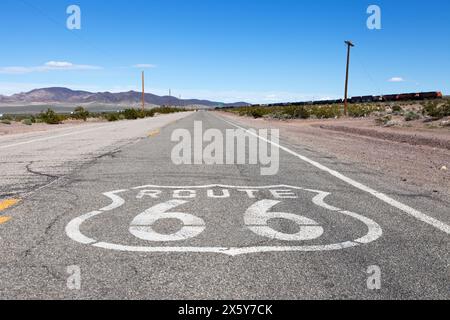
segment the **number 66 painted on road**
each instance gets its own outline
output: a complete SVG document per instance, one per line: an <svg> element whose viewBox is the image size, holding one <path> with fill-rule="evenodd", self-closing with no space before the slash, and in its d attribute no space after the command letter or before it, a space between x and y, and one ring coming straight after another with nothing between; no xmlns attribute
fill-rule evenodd
<svg viewBox="0 0 450 320"><path fill-rule="evenodd" d="M130 233L140 239L150 241L160 242L181 241L196 237L204 231L206 227L204 220L200 218L190 214L178 212L167 212L188 202L189 201L177 200L172 200L152 207L135 217L129 229ZM312 240L318 238L324 233L324 229L320 226L314 220L294 214L281 212L269 212L274 206L280 203L280 201L268 200L260 200L253 205L245 212L244 219L245 223L251 231L260 236L286 241L299 241ZM167 235L156 232L153 227L157 221L164 219L179 219L184 225L178 232ZM280 233L267 225L270 219L285 219L296 223L300 229L297 233L293 234Z"/></svg>
<svg viewBox="0 0 450 320"><path fill-rule="evenodd" d="M106 206L74 218L67 224L65 230L68 237L78 243L102 249L126 252L157 253L214 253L235 256L246 254L269 252L305 252L334 251L352 248L362 245L366 245L379 239L384 234L379 224L368 217L327 204L324 200L331 194L325 191L307 189L300 187L285 185L252 187L248 186L215 185L193 186L161 186L149 185L103 193L103 195L111 200L110 204ZM355 220L367 228L366 233L355 239L345 240L340 242L315 244L292 244L293 241L312 240L321 236L324 232L323 228L312 220L292 213L274 212L273 208L281 202L273 200L266 200L258 201L245 211L244 222L249 231L261 236L276 240L286 241L290 243L273 245L268 244L232 247L226 245L218 246L206 246L199 244L192 246L158 245L163 242L172 244L180 241L196 237L206 230L205 220L187 213L177 212L176 208L187 203L182 199L172 200L155 206L136 216L128 227L130 232L138 238L146 240L150 243L145 246L122 243L116 243L93 238L82 232L82 226L89 222L94 224L101 215L112 214L127 203L121 194L149 188L158 190L210 189L214 187L228 189L253 189L257 190L278 189L287 189L310 194L312 203L329 214L334 216L338 215ZM182 226L178 232L170 234L159 234L155 229L157 222L163 219L176 219L182 222ZM275 219L283 219L291 221L297 225L299 232L291 234L275 231L270 223Z"/></svg>
<svg viewBox="0 0 450 320"><path fill-rule="evenodd" d="M203 219L186 213L176 212L166 212L181 205L188 203L188 201L178 200L172 200L152 207L135 217L131 224L130 233L140 239L151 241L164 242L185 240L197 236L205 230L205 223ZM183 223L183 227L178 232L168 235L158 233L153 230L153 226L157 221L163 219L178 219Z"/></svg>

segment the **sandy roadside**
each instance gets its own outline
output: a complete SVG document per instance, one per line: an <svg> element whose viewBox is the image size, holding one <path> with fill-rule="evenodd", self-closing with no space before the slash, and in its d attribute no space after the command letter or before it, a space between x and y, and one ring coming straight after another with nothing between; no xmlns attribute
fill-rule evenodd
<svg viewBox="0 0 450 320"><path fill-rule="evenodd" d="M294 145L303 145L317 151L345 161L350 161L392 177L407 185L414 185L425 191L450 195L450 170L443 170L444 166L450 169L450 150L445 143L450 142L450 129L439 129L389 128L375 127L372 119L309 120L299 120L285 121L249 118L221 112L221 115L242 124L255 128L278 128L286 141ZM420 138L425 138L437 143L428 145ZM414 143L420 140L424 143Z"/></svg>
<svg viewBox="0 0 450 320"><path fill-rule="evenodd" d="M37 123L30 125L26 125L20 122L16 122L12 121L11 124L4 124L0 122L0 137L8 135L22 134L26 133L51 131L61 129L76 127L80 126L84 126L88 124L102 123L107 121L105 121L94 119L90 119L84 123L84 121L70 120L63 122L65 123L55 125L51 125L43 123Z"/></svg>

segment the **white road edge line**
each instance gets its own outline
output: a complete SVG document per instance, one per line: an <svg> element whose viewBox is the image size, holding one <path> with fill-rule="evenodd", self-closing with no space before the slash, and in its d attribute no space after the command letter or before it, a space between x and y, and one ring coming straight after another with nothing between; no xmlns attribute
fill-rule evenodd
<svg viewBox="0 0 450 320"><path fill-rule="evenodd" d="M370 194L388 204L404 212L413 217L438 229L450 235L450 226L413 208L406 205L388 196L350 178L317 162L299 154L287 148L262 137L248 129L242 127L218 116L215 116L223 121L256 137L261 140L271 144L290 154L295 156L304 161L317 168L330 174L335 177L360 190Z"/></svg>

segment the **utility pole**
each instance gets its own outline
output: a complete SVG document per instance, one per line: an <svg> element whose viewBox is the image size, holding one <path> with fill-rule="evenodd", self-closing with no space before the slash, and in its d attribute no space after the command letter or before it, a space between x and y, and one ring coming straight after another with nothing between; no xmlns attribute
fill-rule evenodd
<svg viewBox="0 0 450 320"><path fill-rule="evenodd" d="M170 98L172 97L171 94L171 89L169 89L169 101L168 99L169 103L168 101L168 107L171 107Z"/></svg>
<svg viewBox="0 0 450 320"><path fill-rule="evenodd" d="M348 85L349 75L350 55L351 47L354 47L354 44L350 41L345 41L345 43L347 46L347 60L346 73L345 88L344 107L344 113L346 117L348 113Z"/></svg>
<svg viewBox="0 0 450 320"><path fill-rule="evenodd" d="M144 71L142 71L142 111L146 110L145 109L145 78Z"/></svg>

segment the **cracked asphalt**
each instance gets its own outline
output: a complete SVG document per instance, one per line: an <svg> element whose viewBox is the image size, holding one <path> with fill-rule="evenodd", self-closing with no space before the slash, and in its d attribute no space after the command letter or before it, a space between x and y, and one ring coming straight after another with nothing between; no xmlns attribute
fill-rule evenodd
<svg viewBox="0 0 450 320"><path fill-rule="evenodd" d="M0 199L22 198L20 203L0 213L11 217L11 221L0 225L0 299L449 299L449 235L360 189L297 157L297 153L391 197L440 221L446 226L450 223L448 198L428 198L426 190L405 188L390 181L388 177L351 163L340 161L328 154L286 140L281 136L280 144L293 152L280 151L279 172L272 176L261 176L260 165L175 165L170 157L176 144L170 140L176 129L186 129L193 134L195 121L201 121L204 129L217 129L225 135L225 130L236 128L220 115L209 111L171 115L136 121L73 129L66 132L33 134L0 139ZM377 266L381 273L379 290L367 285L373 275L367 272L370 266ZM67 286L74 279L67 267L80 267L80 290ZM154 129L160 129L159 134L148 135ZM272 217L261 221L268 213Z"/></svg>

